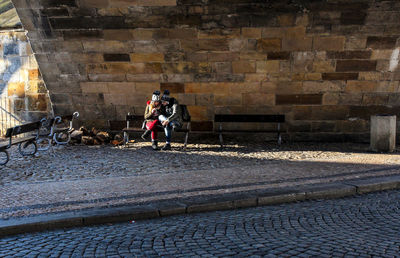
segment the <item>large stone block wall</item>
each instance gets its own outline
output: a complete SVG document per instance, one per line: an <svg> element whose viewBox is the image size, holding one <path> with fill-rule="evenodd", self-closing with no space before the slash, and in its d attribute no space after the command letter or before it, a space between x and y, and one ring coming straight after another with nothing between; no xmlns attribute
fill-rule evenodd
<svg viewBox="0 0 400 258"><path fill-rule="evenodd" d="M400 115L399 65L400 1L362 0L353 1L335 0L283 0L279 1L263 0L65 0L13 0L25 29L29 31L29 36L46 84L50 91L55 113L64 113L79 110L85 123L106 126L107 119L122 120L127 112L143 113L145 103L152 91L168 89L184 104L188 105L194 121L193 130L212 130L214 113L253 113L284 114L288 117L286 127L293 137L309 135L340 135L344 134L359 135L369 131L369 115L384 113Z"/></svg>
<svg viewBox="0 0 400 258"><path fill-rule="evenodd" d="M38 66L27 38L23 30L0 31L0 88L1 92L0 99L0 129L2 135L6 128L22 122L37 120L47 116L52 112L50 98L47 90L39 72Z"/></svg>

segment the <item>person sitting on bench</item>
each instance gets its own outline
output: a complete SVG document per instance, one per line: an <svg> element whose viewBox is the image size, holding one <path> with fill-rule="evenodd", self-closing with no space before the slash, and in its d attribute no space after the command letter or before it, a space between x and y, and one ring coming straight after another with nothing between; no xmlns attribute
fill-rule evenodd
<svg viewBox="0 0 400 258"><path fill-rule="evenodd" d="M176 130L181 128L183 123L182 120L182 111L177 100L169 95L169 90L165 90L161 99L162 108L161 109L162 115L159 116L159 120L164 127L165 134L166 138L166 143L161 150L171 150L171 143L172 129Z"/></svg>
<svg viewBox="0 0 400 258"><path fill-rule="evenodd" d="M152 96L152 100L147 102L147 104L144 115L145 123L146 130L141 137L145 140L151 132L152 147L154 150L158 150L158 139L157 141L158 134L158 130L157 126L161 126L159 119L159 117L161 113L160 92L161 91L154 91Z"/></svg>

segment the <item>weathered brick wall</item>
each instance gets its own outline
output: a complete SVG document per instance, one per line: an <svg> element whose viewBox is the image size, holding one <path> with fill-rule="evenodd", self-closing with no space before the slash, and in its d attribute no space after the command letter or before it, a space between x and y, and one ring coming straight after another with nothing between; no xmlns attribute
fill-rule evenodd
<svg viewBox="0 0 400 258"><path fill-rule="evenodd" d="M287 128L293 137L306 135L357 134L368 132L369 115L379 113L400 114L399 101L400 97L399 84L400 74L398 65L400 26L400 1L362 0L353 1L335 0L314 1L308 0L200 0L13 0L23 24L27 30L57 114L78 109L86 122L105 126L106 119L122 119L127 112L142 113L146 101L154 90L167 88L183 103L188 105L194 121L193 130L212 130L213 113L281 113L287 115Z"/></svg>
<svg viewBox="0 0 400 258"><path fill-rule="evenodd" d="M0 130L5 130L6 128L14 125L13 123L19 124L19 120L23 122L35 120L45 117L51 112L51 105L49 95L39 71L38 66L24 31L18 30L0 31L0 88L1 92L0 99ZM12 118L14 115L17 119Z"/></svg>

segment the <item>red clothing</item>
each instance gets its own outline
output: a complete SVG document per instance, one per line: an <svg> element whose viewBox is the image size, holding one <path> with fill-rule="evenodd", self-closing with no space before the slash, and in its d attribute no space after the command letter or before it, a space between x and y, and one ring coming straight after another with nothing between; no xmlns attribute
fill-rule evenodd
<svg viewBox="0 0 400 258"><path fill-rule="evenodd" d="M159 122L159 120L153 120L155 121L150 121L146 123L146 128L151 131L151 139L153 140L157 140L158 134L158 130L157 126L158 124L162 125Z"/></svg>
<svg viewBox="0 0 400 258"><path fill-rule="evenodd" d="M150 106L152 101L150 99L148 102L147 100L147 105L145 114L146 124L146 128L151 131L151 139L153 140L157 140L158 134L158 130L157 126L161 124L158 119L158 113L156 112L157 113L153 112L156 110L152 110L150 113L149 106Z"/></svg>

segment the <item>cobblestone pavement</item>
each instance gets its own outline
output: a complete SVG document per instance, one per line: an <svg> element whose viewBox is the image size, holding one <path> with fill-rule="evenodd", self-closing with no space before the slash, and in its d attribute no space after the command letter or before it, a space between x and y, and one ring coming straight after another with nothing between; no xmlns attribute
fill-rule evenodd
<svg viewBox="0 0 400 258"><path fill-rule="evenodd" d="M136 175L163 174L173 172L196 170L203 170L219 168L233 168L241 166L267 165L274 161L314 161L318 160L333 161L339 157L343 160L347 158L347 163L357 157L369 163L374 160L385 165L395 164L400 165L400 156L397 152L393 155L367 154L368 145L348 143L338 144L299 143L285 144L280 147L273 143L262 144L258 143L228 145L222 152L217 144L190 144L187 151L182 150L182 144L175 144L172 152L154 152L150 147L149 143L138 142L133 144L128 148L105 146L88 146L80 145L57 148L54 152L40 152L34 157L21 157L15 149L11 151L11 161L5 166L0 168L0 185L6 185L33 182L41 182L129 176Z"/></svg>
<svg viewBox="0 0 400 258"><path fill-rule="evenodd" d="M0 239L0 257L19 257L23 256L36 257L93 257L174 256L186 257L190 256L215 257L237 256L242 257L274 256L323 257L372 257L397 257L400 253L400 191L396 190L333 200L300 202L298 203L238 210L169 217L158 219L96 226L13 236Z"/></svg>
<svg viewBox="0 0 400 258"><path fill-rule="evenodd" d="M322 144L312 143L285 143L280 148L274 143L248 143L230 144L221 152L216 144L189 144L187 151L182 151L182 144L174 144L172 152L154 152L147 141L132 144L129 148L123 148L108 146L69 146L57 149L53 153L45 152L31 158L20 158L16 150L12 150L11 160L6 166L0 167L0 219L92 208L106 207L204 195L232 193L261 189L278 188L317 183L328 183L357 178L400 174L400 158L399 151L389 154L369 153L367 144L337 143Z"/></svg>

